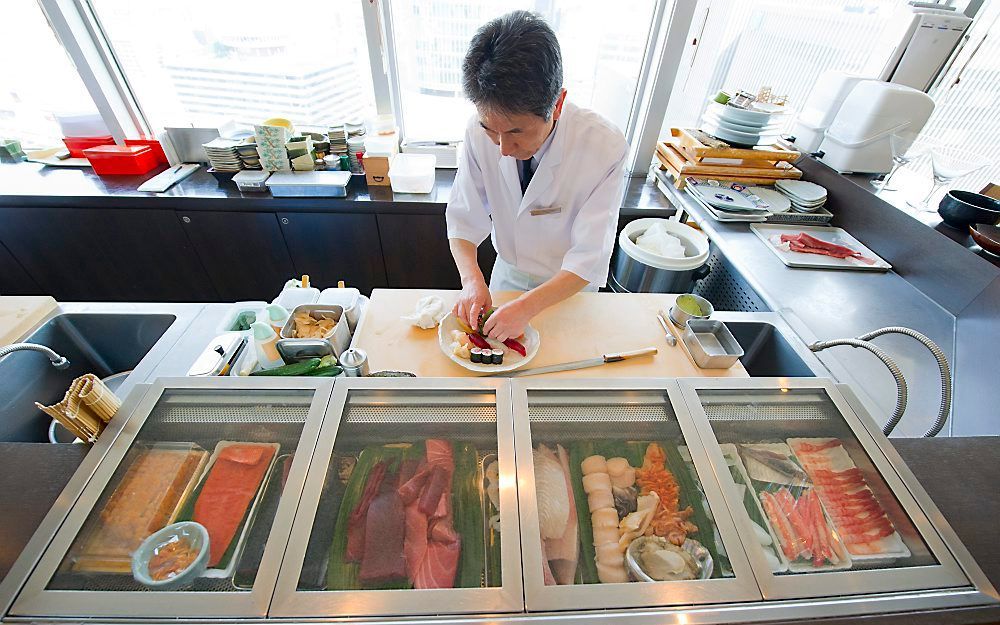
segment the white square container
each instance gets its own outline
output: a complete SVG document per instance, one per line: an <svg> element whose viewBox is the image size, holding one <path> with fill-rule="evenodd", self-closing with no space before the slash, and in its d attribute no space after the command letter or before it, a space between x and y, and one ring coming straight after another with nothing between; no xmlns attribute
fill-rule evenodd
<svg viewBox="0 0 1000 625"><path fill-rule="evenodd" d="M393 193L430 193L434 186L436 159L435 155L423 154L413 154L401 153L392 158L389 173L390 183Z"/></svg>

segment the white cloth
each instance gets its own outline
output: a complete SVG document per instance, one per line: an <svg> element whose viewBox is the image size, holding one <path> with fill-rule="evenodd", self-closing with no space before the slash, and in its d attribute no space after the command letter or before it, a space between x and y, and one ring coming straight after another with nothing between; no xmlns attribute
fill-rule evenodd
<svg viewBox="0 0 1000 625"><path fill-rule="evenodd" d="M430 329L436 327L447 314L447 310L441 297L432 295L420 299L417 303L414 310L410 315L402 316L401 319L408 322L422 329Z"/></svg>
<svg viewBox="0 0 1000 625"><path fill-rule="evenodd" d="M503 156L479 124L477 116L471 119L459 152L459 167L446 213L449 237L467 240L478 246L490 233L499 258L525 274L549 279L561 270L570 271L598 288L606 283L624 187L624 164L628 147L621 132L601 116L566 102L555 131L522 198L516 159Z"/></svg>
<svg viewBox="0 0 1000 625"><path fill-rule="evenodd" d="M543 284L548 278L528 274L517 269L497 256L491 275L489 287L492 292L507 291L529 291ZM597 292L599 287L593 284L589 284L581 290L587 292Z"/></svg>

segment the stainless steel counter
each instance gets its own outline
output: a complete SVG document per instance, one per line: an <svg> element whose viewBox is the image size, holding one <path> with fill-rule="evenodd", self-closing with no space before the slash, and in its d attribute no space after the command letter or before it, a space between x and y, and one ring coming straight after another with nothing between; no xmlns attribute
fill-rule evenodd
<svg viewBox="0 0 1000 625"><path fill-rule="evenodd" d="M792 269L785 266L745 224L718 223L685 192L667 186L672 204L681 208L704 230L712 242L772 310L779 314L805 343L826 339L854 337L877 328L896 325L910 327L927 335L943 349L951 362L955 362L955 318L895 272L883 273ZM888 351L901 367L908 383L911 401L902 421L894 432L894 436L920 436L933 422L940 399L940 385L936 362L924 346L906 336L887 336L876 341ZM895 405L896 392L894 380L882 363L867 351L838 346L818 353L818 358L838 381L850 384L876 419L886 420ZM964 412L965 407L956 404L952 417L942 434L951 434L956 422L975 417Z"/></svg>

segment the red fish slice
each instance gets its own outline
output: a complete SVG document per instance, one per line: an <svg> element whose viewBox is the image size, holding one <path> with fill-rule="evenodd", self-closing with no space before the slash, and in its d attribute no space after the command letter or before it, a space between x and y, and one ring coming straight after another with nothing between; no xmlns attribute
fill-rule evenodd
<svg viewBox="0 0 1000 625"><path fill-rule="evenodd" d="M867 264L874 264L875 261L848 247L830 243L804 233L793 235L781 235L780 242L788 244L791 251L829 256L842 259L855 258Z"/></svg>
<svg viewBox="0 0 1000 625"><path fill-rule="evenodd" d="M219 563L231 544L262 481L275 451L273 446L269 445L247 443L228 446L221 450L204 483L194 507L193 520L205 526L209 533L210 545L209 567L214 567Z"/></svg>

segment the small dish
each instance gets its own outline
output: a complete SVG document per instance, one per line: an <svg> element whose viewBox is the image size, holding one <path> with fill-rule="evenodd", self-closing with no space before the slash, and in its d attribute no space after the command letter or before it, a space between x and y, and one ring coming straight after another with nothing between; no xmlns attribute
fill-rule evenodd
<svg viewBox="0 0 1000 625"><path fill-rule="evenodd" d="M150 588L158 590L177 590L188 586L206 571L208 562L210 541L207 529L201 524L191 521L185 521L169 525L147 537L133 553L131 566L133 578L140 583ZM168 578L157 580L150 575L150 561L165 550L183 541L197 554L192 561Z"/></svg>
<svg viewBox="0 0 1000 625"><path fill-rule="evenodd" d="M695 578L701 580L710 579L714 570L714 562L710 552L700 543L692 539L686 539L680 548L692 556L698 568L698 573ZM637 581L652 582L660 581L649 576L641 567L638 560L638 551L646 541L664 539L657 537L649 537L643 536L632 541L626 551L626 565L631 578Z"/></svg>
<svg viewBox="0 0 1000 625"><path fill-rule="evenodd" d="M969 226L970 234L975 242L988 253L998 256L1000 256L1000 226L985 224L974 224Z"/></svg>
<svg viewBox="0 0 1000 625"><path fill-rule="evenodd" d="M524 336L520 339L526 350L526 355L522 356L505 346L500 342L490 338L486 339L493 348L503 349L504 353L503 364L498 365L474 363L470 360L459 357L452 352L451 344L453 343L452 334L453 330L461 330L457 319L453 313L449 313L438 325L438 334L440 350L452 361L469 370L481 373L495 374L513 371L523 366L532 360L537 353L540 346L540 334L530 325L526 328Z"/></svg>
<svg viewBox="0 0 1000 625"><path fill-rule="evenodd" d="M980 223L992 225L997 224L1000 219L1000 200L984 195L967 191L950 190L941 200L937 211L942 218L945 224L958 229L963 229L971 225Z"/></svg>

